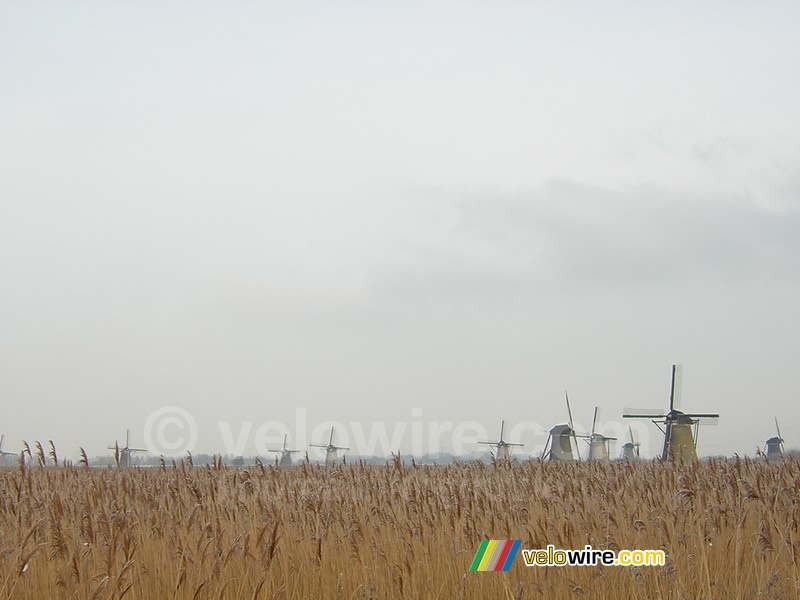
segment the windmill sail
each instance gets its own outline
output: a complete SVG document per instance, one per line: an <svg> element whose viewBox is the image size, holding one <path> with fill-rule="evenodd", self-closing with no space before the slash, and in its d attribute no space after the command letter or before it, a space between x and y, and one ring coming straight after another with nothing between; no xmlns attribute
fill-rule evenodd
<svg viewBox="0 0 800 600"><path fill-rule="evenodd" d="M575 432L571 410L567 391L565 391L565 396L567 407L569 422L569 427L571 431L572 440L575 442L575 448L577 456L578 461L581 460L579 448L577 442L577 438Z"/></svg>
<svg viewBox="0 0 800 600"><path fill-rule="evenodd" d="M631 427L629 425L629 441L624 444L622 448L622 459L629 461L634 461L639 459L639 445L634 440L633 432Z"/></svg>
<svg viewBox="0 0 800 600"><path fill-rule="evenodd" d="M334 434L334 428L332 427L328 445L311 444L312 447L324 448L326 452L324 465L331 466L337 463L338 457L338 451L343 450L349 450L349 447L338 447L333 444Z"/></svg>
<svg viewBox="0 0 800 600"><path fill-rule="evenodd" d="M576 460L580 461L580 454L577 439L578 437L585 438L589 436L583 435L579 435L575 432L569 400L568 393L565 392L568 418L568 423L556 425L551 428L545 448L542 454L542 458L546 460L557 461L571 461ZM574 442L575 454L573 454L573 444Z"/></svg>
<svg viewBox="0 0 800 600"><path fill-rule="evenodd" d="M137 452L145 452L148 450L141 448L134 448L130 446L130 430L126 430L126 442L124 447L121 447L118 442L115 442L114 446L109 446L108 449L114 450L114 456L116 464L120 467L130 467L132 463L131 459L133 454Z"/></svg>
<svg viewBox="0 0 800 600"><path fill-rule="evenodd" d="M287 467L292 466L292 460L291 455L300 451L296 450L288 449L287 446L288 435L285 435L282 449L278 450L269 450L269 452L281 454L278 461L278 466L283 467Z"/></svg>
<svg viewBox="0 0 800 600"><path fill-rule="evenodd" d="M638 411L626 408L623 414L623 418L650 418L664 433L664 440L661 456L662 460L692 461L697 460L696 443L696 428L701 420L708 424L715 424L719 417L717 413L684 413L677 409L681 405L682 388L682 369L680 365L673 365L672 372L669 406L669 410L665 413L656 411Z"/></svg>
<svg viewBox="0 0 800 600"><path fill-rule="evenodd" d="M589 447L589 461L609 462L610 458L609 445L611 441L617 439L615 438L606 436L597 432L597 423L599 407L595 407L593 415L591 434L588 439Z"/></svg>
<svg viewBox="0 0 800 600"><path fill-rule="evenodd" d="M783 459L783 449L784 441L781 435L780 429L776 417L775 422L777 436L769 438L766 442L766 456L767 460L772 461Z"/></svg>
<svg viewBox="0 0 800 600"><path fill-rule="evenodd" d="M501 421L501 427L499 440L497 442L485 441L478 441L479 444L494 446L495 448L495 460L502 462L510 462L511 449L515 446L523 446L523 444L506 442L504 439L504 429L505 421Z"/></svg>

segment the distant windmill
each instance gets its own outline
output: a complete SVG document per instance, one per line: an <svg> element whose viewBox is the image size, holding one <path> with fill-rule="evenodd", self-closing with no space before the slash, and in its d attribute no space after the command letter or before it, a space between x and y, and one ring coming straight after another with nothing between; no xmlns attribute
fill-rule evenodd
<svg viewBox="0 0 800 600"><path fill-rule="evenodd" d="M334 465L337 461L339 450L350 450L346 447L338 447L333 444L334 432L334 428L332 427L328 446L324 445L310 444L311 447L325 448L326 452L324 465L329 466Z"/></svg>
<svg viewBox="0 0 800 600"><path fill-rule="evenodd" d="M682 366L673 364L669 410L665 413L656 409L624 409L623 418L650 418L664 434L664 443L661 456L661 460L697 460L696 446L698 430L701 419L708 424L712 425L718 422L719 414L703 413L684 413L676 409L680 406L681 394Z"/></svg>
<svg viewBox="0 0 800 600"><path fill-rule="evenodd" d="M283 448L280 450L269 450L269 452L276 453L280 453L279 466L284 467L288 467L292 465L291 455L300 451L298 450L291 450L286 447L287 443L288 435L285 435L283 444Z"/></svg>
<svg viewBox="0 0 800 600"><path fill-rule="evenodd" d="M516 446L522 447L524 445L520 443L511 443L504 441L503 437L505 421L501 421L501 429L499 441L496 442L484 441L477 442L480 444L495 446L496 450L495 455L495 460L501 462L510 462L511 447Z"/></svg>
<svg viewBox="0 0 800 600"><path fill-rule="evenodd" d="M609 446L609 442L613 440L616 441L616 438L608 437L596 432L596 425L598 413L598 407L595 407L592 424L591 434L588 439L589 447L589 461L595 461L608 462L610 457Z"/></svg>
<svg viewBox="0 0 800 600"><path fill-rule="evenodd" d="M567 393L565 391L566 402L569 420L567 424L556 425L550 430L548 440L543 451L542 456L542 460L561 461L570 461L575 460L572 451L572 442L575 442L575 448L577 455L577 460L580 461L580 454L577 442L577 437L586 438L585 434L579 436L575 433L571 410Z"/></svg>
<svg viewBox="0 0 800 600"><path fill-rule="evenodd" d="M621 456L622 460L635 461L639 459L640 455L640 444L634 441L632 429L629 425L629 431L630 441L625 443L622 447L622 454Z"/></svg>
<svg viewBox="0 0 800 600"><path fill-rule="evenodd" d="M140 452L146 452L146 449L136 448L130 448L130 430L126 430L126 444L124 447L120 447L117 441L114 446L110 446L107 448L115 451L115 460L119 467L131 467L131 457L133 453Z"/></svg>
<svg viewBox="0 0 800 600"><path fill-rule="evenodd" d="M777 420L775 417L775 422L777 433L777 437L771 437L766 442L766 456L767 460L779 460L783 458L784 452L784 441L781 434Z"/></svg>
<svg viewBox="0 0 800 600"><path fill-rule="evenodd" d="M6 457L14 457L18 456L15 453L11 452L4 451L2 448L4 437L4 435L0 435L0 466L6 466Z"/></svg>

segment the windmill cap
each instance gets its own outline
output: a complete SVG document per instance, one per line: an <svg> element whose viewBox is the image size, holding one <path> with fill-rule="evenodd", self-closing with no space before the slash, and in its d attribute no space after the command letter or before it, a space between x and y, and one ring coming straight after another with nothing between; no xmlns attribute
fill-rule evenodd
<svg viewBox="0 0 800 600"><path fill-rule="evenodd" d="M549 433L554 436L567 434L568 435L572 433L572 429L569 425L563 424L553 426Z"/></svg>

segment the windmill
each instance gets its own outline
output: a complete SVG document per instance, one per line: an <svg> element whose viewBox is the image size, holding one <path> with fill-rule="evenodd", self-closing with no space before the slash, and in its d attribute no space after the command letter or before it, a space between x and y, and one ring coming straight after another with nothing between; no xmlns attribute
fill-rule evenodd
<svg viewBox="0 0 800 600"><path fill-rule="evenodd" d="M766 456L767 460L779 460L783 458L784 450L784 441L781 434L777 420L775 417L775 422L777 433L777 437L771 437L766 442Z"/></svg>
<svg viewBox="0 0 800 600"><path fill-rule="evenodd" d="M4 437L4 435L0 435L0 466L6 466L6 457L14 457L18 456L15 453L11 452L4 451L2 448Z"/></svg>
<svg viewBox="0 0 800 600"><path fill-rule="evenodd" d="M640 444L634 441L634 437L632 431L632 429L629 425L629 431L630 441L625 443L622 447L622 454L621 456L622 460L635 461L639 459L640 453Z"/></svg>
<svg viewBox="0 0 800 600"><path fill-rule="evenodd" d="M291 455L300 451L298 450L291 450L286 447L287 443L288 435L285 435L283 444L283 448L280 450L270 450L269 452L280 453L279 466L284 467L288 467L292 465Z"/></svg>
<svg viewBox="0 0 800 600"><path fill-rule="evenodd" d="M577 460L580 461L580 454L577 442L578 437L586 438L588 436L583 435L579 436L575 433L570 405L567 393L565 391L567 410L569 419L568 424L559 424L550 429L548 440L542 454L542 459L554 461L570 461L575 460L572 451L572 441L575 441L575 448L577 455Z"/></svg>
<svg viewBox="0 0 800 600"><path fill-rule="evenodd" d="M515 446L523 447L523 444L519 443L511 443L504 441L503 437L505 421L501 421L501 430L499 440L498 442L482 441L478 442L479 444L490 445L496 447L495 458L496 461L505 462L510 462L511 448Z"/></svg>
<svg viewBox="0 0 800 600"><path fill-rule="evenodd" d="M665 413L656 409L624 409L623 418L649 418L664 434L664 443L661 456L661 460L697 460L696 445L699 425L701 420L712 425L718 422L719 414L705 413L684 413L679 410L681 395L682 365L673 365L669 410Z"/></svg>
<svg viewBox="0 0 800 600"><path fill-rule="evenodd" d="M107 448L115 451L115 460L119 467L127 467L131 466L131 457L133 453L140 452L146 452L146 449L136 448L130 448L130 430L126 430L126 444L124 447L120 447L118 442L115 441L115 445Z"/></svg>
<svg viewBox="0 0 800 600"><path fill-rule="evenodd" d="M338 447L333 444L334 432L334 428L332 427L328 446L324 445L310 444L311 447L325 448L326 452L324 465L329 466L334 465L338 459L338 450L350 450L346 447Z"/></svg>
<svg viewBox="0 0 800 600"><path fill-rule="evenodd" d="M598 413L598 407L595 407L592 424L591 433L587 441L589 444L589 456L588 460L593 461L597 461L608 462L610 454L609 451L609 442L618 438L608 437L596 432L596 425Z"/></svg>

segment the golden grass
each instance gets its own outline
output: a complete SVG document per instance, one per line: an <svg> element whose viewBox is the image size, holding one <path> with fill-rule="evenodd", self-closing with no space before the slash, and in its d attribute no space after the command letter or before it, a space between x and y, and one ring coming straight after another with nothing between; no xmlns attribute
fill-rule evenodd
<svg viewBox="0 0 800 600"><path fill-rule="evenodd" d="M773 464L743 460L684 465L644 464L560 464L416 466L320 466L235 468L189 466L143 469L92 469L80 467L0 469L0 598L125 598L129 600L159 598L446 598L796 598L799 594L800 467L796 461ZM601 548L664 549L668 555L666 567L525 567L520 555L509 573L468 573L481 538L523 539L522 547Z"/></svg>

